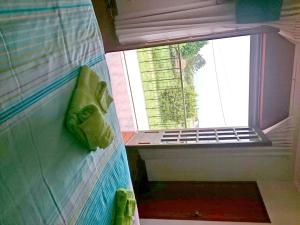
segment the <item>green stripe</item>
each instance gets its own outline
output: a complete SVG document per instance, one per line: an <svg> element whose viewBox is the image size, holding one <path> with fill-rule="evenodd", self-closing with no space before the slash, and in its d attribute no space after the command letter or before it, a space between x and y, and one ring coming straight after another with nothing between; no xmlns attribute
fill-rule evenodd
<svg viewBox="0 0 300 225"><path fill-rule="evenodd" d="M70 5L56 6L45 7L31 8L26 8L8 9L0 9L0 14L11 14L15 13L30 12L41 12L50 11L54 11L58 9L66 9L73 8L88 7L93 5L89 3L87 3L85 4Z"/></svg>
<svg viewBox="0 0 300 225"><path fill-rule="evenodd" d="M46 96L52 92L56 90L73 79L76 78L79 73L80 69L80 66L77 66L69 73L56 80L43 89L35 93L27 98L16 104L11 106L8 108L1 111L0 112L0 124L4 123L5 122L19 113L23 111L32 105ZM92 66L104 60L104 55L101 55L91 60L87 63L88 66Z"/></svg>

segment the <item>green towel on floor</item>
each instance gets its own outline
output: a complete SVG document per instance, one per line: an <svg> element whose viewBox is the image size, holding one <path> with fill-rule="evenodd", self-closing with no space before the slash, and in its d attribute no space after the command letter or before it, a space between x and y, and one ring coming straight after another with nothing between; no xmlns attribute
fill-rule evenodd
<svg viewBox="0 0 300 225"><path fill-rule="evenodd" d="M282 4L282 0L237 0L236 3L236 22L241 24L245 23L253 23L266 22L278 20L280 19L281 10Z"/></svg>
<svg viewBox="0 0 300 225"><path fill-rule="evenodd" d="M104 113L106 113L112 101L112 97L108 94L106 82L100 81L95 72L84 65L81 69L77 84L73 94L66 118L66 125L68 129L80 142L91 150L95 150L97 147L104 148L108 146L112 141L114 137L113 130L105 120Z"/></svg>
<svg viewBox="0 0 300 225"><path fill-rule="evenodd" d="M136 201L134 195L132 191L121 188L116 191L115 202L114 208L112 225L131 225L132 221L132 217L134 216L136 205Z"/></svg>

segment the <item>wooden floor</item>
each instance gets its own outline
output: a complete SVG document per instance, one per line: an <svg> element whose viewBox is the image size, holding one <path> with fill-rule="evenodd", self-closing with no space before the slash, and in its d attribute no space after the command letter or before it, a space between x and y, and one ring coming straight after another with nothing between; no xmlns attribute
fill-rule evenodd
<svg viewBox="0 0 300 225"><path fill-rule="evenodd" d="M258 188L256 182L150 182L150 191L143 193L138 196L138 205L139 213L141 218L161 219L194 220L223 221L244 222L255 222L268 223L270 222L269 217Z"/></svg>
<svg viewBox="0 0 300 225"><path fill-rule="evenodd" d="M289 181L258 181L258 186L264 200L272 225L300 225L300 193L297 189L293 182ZM177 220L155 219L145 219L141 218L140 223L142 225L266 225L266 223L242 222L235 222L213 221L189 220Z"/></svg>

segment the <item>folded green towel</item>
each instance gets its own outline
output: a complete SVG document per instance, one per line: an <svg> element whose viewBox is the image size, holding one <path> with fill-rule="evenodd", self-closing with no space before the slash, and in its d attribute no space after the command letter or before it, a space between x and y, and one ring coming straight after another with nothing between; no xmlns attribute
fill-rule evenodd
<svg viewBox="0 0 300 225"><path fill-rule="evenodd" d="M239 23L250 23L267 22L272 21L279 20L281 12L282 2L282 0L237 0L236 3L236 22Z"/></svg>
<svg viewBox="0 0 300 225"><path fill-rule="evenodd" d="M80 142L91 150L95 150L97 147L104 148L108 146L112 141L114 137L113 130L105 120L104 115L107 112L108 108L112 101L112 97L108 94L106 82L100 81L95 72L90 69L86 66L82 66L79 77L71 100L66 119L66 125L68 129Z"/></svg>
<svg viewBox="0 0 300 225"><path fill-rule="evenodd" d="M98 88L99 88L98 95L99 103L102 110L102 111L106 113L109 107L109 106L113 100L111 96L110 96L108 92L106 83L104 82L100 82Z"/></svg>
<svg viewBox="0 0 300 225"><path fill-rule="evenodd" d="M136 205L136 201L134 195L132 191L121 188L116 191L115 202L115 204L113 214L113 218L112 225L131 225L132 221L132 217L134 216Z"/></svg>

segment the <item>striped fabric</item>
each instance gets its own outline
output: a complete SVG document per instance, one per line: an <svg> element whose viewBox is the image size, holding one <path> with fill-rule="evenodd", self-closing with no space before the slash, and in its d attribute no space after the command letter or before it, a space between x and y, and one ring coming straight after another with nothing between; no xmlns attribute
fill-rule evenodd
<svg viewBox="0 0 300 225"><path fill-rule="evenodd" d="M0 1L0 225L20 224L24 225L55 224L64 225L68 224L89 225L93 224L106 225L111 223L114 194L116 189L122 187L127 188L131 186L125 149L121 137L114 107L110 107L105 119L113 126L116 137L111 145L105 150L100 149L91 153L79 144L66 130L64 124L64 118L73 89L81 66L88 65L94 70L110 85L109 77L100 32L90 0L25 0Z"/></svg>

